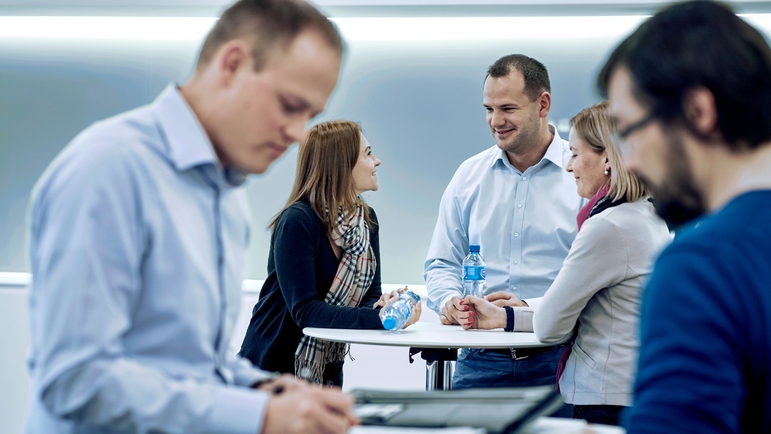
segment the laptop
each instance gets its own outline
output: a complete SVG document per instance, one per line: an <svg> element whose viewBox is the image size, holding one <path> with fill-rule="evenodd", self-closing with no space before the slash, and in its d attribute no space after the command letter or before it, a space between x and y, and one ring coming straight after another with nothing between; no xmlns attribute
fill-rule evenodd
<svg viewBox="0 0 771 434"><path fill-rule="evenodd" d="M555 391L553 386L537 386L539 387L468 389L456 391L412 391L406 392L378 390L356 389L351 392L356 401L354 412L360 418L363 425L376 425L406 427L473 427L486 429L489 434L506 434L515 433L538 417L551 414L563 405L562 397Z"/></svg>

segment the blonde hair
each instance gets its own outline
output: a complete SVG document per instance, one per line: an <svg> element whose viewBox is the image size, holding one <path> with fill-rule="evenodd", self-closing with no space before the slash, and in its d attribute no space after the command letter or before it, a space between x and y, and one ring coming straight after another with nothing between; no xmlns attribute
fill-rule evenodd
<svg viewBox="0 0 771 434"><path fill-rule="evenodd" d="M357 205L363 206L365 220L369 226L373 228L373 222L370 217L369 208L356 193L353 184L352 171L359 158L360 152L362 131L360 126L354 122L345 120L336 120L317 124L310 128L305 134L299 146L297 169L294 185L287 203L271 222L269 227L274 228L281 215L290 205L303 199L308 200L315 214L319 217L328 233L337 226L338 209L342 209L344 214L349 215L355 213Z"/></svg>
<svg viewBox="0 0 771 434"><path fill-rule="evenodd" d="M623 164L618 146L612 138L615 128L610 118L607 100L603 101L582 110L571 119L572 126L580 139L595 152L599 153L606 152L610 167L610 188L608 194L614 201L624 198L630 203L650 194L647 189L637 176L627 171Z"/></svg>

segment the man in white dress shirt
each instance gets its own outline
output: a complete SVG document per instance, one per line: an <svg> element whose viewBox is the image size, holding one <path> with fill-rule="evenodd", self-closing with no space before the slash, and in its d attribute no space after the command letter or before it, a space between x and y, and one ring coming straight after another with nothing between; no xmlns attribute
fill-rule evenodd
<svg viewBox="0 0 771 434"><path fill-rule="evenodd" d="M338 79L343 44L335 27L313 7L301 0L241 0L226 10L205 40L193 78L182 87L171 85L151 104L93 125L77 136L57 157L34 188L31 215L30 258L34 277L30 302L32 344L30 362L33 391L26 429L28 433L346 433L352 421L352 397L285 378L275 379L227 350L240 305L243 258L250 237L243 184L247 173L262 173L293 143L302 137L306 123L323 109Z"/></svg>
<svg viewBox="0 0 771 434"><path fill-rule="evenodd" d="M515 54L501 57L490 67L484 85L483 103L487 114L487 122L497 144L463 162L447 187L441 201L438 219L425 264L424 274L429 294L428 306L437 312L444 324L458 324L457 312L463 309L462 262L472 244L478 244L486 261L486 295L500 304L524 305L526 299L543 296L556 276L577 232L576 215L583 202L576 192L573 176L563 169L563 157L567 144L548 121L551 99L548 72L542 63L525 55ZM460 352L452 388L503 387L553 384L562 347L554 346L539 349L504 350L465 349Z"/></svg>

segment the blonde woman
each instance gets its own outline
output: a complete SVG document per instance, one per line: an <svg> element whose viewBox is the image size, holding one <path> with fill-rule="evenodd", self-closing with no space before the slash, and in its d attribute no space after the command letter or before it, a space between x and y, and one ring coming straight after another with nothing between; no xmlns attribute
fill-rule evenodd
<svg viewBox="0 0 771 434"><path fill-rule="evenodd" d="M271 223L272 233L267 275L242 345L241 354L262 369L295 374L312 382L342 386L342 368L347 345L319 340L302 335L302 327L315 327L362 329L383 329L379 316L380 310L390 299L389 295L381 295L381 274L377 215L360 198L362 192L378 190L377 168L380 164L357 123L348 121L331 121L318 124L309 129L300 145L296 180L288 202ZM419 306L408 321L408 326L418 320L421 311Z"/></svg>
<svg viewBox="0 0 771 434"><path fill-rule="evenodd" d="M578 194L590 200L577 216L579 231L560 272L542 299L536 303L529 299L531 307L513 307L522 302L504 293L489 294L484 300L470 297L463 301L471 307L464 328L504 328L508 331L533 331L541 342L556 343L572 337L572 349L567 350L558 372L558 385L565 402L573 405L574 417L597 423L618 425L623 407L632 405L632 386L639 343L637 327L640 307L640 297L645 278L650 274L655 256L670 239L666 224L657 216L641 181L624 169L618 149L611 138L613 132L606 101L580 111L573 119L569 140L571 154L566 170L574 175Z"/></svg>

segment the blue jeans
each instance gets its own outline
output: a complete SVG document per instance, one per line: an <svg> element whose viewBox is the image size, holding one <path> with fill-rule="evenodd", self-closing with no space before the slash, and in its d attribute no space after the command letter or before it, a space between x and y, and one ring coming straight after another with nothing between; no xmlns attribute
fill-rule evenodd
<svg viewBox="0 0 771 434"><path fill-rule="evenodd" d="M548 351L520 360L513 359L511 355L484 349L462 349L456 362L452 385L453 390L474 388L509 387L522 387L547 385L556 386L556 371L564 346L554 346ZM553 416L572 418L573 414L572 406L568 405L555 412Z"/></svg>
<svg viewBox="0 0 771 434"><path fill-rule="evenodd" d="M626 408L622 406L604 405L573 405L573 417L576 419L585 419L590 423L594 423L619 426L621 422L622 411Z"/></svg>

